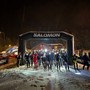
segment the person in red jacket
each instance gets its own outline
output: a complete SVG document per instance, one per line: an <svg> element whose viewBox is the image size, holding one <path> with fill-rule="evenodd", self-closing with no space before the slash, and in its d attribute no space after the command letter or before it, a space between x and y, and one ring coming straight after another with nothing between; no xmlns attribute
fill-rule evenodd
<svg viewBox="0 0 90 90"><path fill-rule="evenodd" d="M37 62L38 58L38 54L34 51L33 55L31 56L33 56L34 68L36 68L37 70L38 64L38 60Z"/></svg>

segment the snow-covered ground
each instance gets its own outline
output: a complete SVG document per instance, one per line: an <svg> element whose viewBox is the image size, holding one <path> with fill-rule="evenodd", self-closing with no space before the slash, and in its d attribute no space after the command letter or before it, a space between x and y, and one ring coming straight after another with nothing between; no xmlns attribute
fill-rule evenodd
<svg viewBox="0 0 90 90"><path fill-rule="evenodd" d="M0 90L90 90L90 71L83 70L77 71L73 70L75 69L70 68L70 71L66 71L64 67L61 68L61 71L57 71L56 67L54 66L53 65L53 70L47 71L49 70L45 71L44 71L42 66L37 70L36 70L32 68L26 68L26 66L20 66L19 68L15 68L2 70L0 72Z"/></svg>

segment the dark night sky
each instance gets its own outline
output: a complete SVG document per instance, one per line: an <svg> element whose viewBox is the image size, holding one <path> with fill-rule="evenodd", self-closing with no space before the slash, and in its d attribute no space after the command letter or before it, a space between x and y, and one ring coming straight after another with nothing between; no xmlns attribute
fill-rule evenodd
<svg viewBox="0 0 90 90"><path fill-rule="evenodd" d="M82 33L83 36L86 33L88 36L89 38L90 34L90 4L89 0L27 0L29 1L25 0L0 0L0 26L1 30L5 32L5 34L9 37L18 37L19 34L27 31L34 30L66 30L68 32L72 33L77 34L77 32ZM23 17L24 15L24 19Z"/></svg>

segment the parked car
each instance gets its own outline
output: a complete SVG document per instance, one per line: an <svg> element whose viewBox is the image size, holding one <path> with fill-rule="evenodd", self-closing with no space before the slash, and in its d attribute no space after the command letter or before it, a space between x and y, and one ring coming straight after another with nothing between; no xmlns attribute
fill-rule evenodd
<svg viewBox="0 0 90 90"><path fill-rule="evenodd" d="M0 65L8 63L9 58L7 57L9 56L2 56L4 55L0 53Z"/></svg>

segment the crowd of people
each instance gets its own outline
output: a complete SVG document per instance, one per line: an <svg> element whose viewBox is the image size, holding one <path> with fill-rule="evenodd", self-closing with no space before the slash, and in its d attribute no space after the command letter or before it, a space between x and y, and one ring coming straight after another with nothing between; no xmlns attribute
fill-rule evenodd
<svg viewBox="0 0 90 90"><path fill-rule="evenodd" d="M82 70L83 69L84 71L85 67L86 66L87 66L87 70L89 70L90 64L90 51L87 55L87 53L82 54L84 55L76 56L76 54L74 54L72 58L75 71L76 70L78 70L78 62L82 64L83 64ZM80 59L81 61L81 62L77 60Z"/></svg>
<svg viewBox="0 0 90 90"><path fill-rule="evenodd" d="M69 70L69 64L68 57L66 52L60 52L56 51L54 52L53 50L51 51L44 52L46 51L42 52L44 51L37 51L29 52L25 52L24 56L24 60L27 66L27 68L33 67L33 65L35 69L39 69L37 68L40 67L42 64L45 71L46 70L52 70L53 65L55 65L57 69L57 70L61 70L61 67L64 66L66 70ZM75 53L72 57L73 64L75 71L77 69L78 71L78 64L77 59L80 58L82 61L83 59L83 68L84 70L85 66L87 66L87 70L89 70L90 62L90 52L88 56L85 52L85 54L79 57L78 58ZM21 65L20 64L21 54L19 53L17 57L17 66Z"/></svg>
<svg viewBox="0 0 90 90"><path fill-rule="evenodd" d="M90 51L87 55L87 53L84 53L84 55L81 55L80 58L82 60L83 64L83 71L85 68L85 66L87 66L87 70L89 70L90 62Z"/></svg>
<svg viewBox="0 0 90 90"><path fill-rule="evenodd" d="M44 70L52 70L52 66L55 65L57 68L57 70L61 70L59 69L64 65L65 65L65 69L68 70L69 70L69 67L67 54L65 51L64 53L56 51L54 52L53 50L51 51L44 52L46 51L42 52L44 51L37 51L29 52L25 52L24 57L25 62L27 66L27 68L34 66L35 70L36 69L40 66L43 65ZM21 65L19 64L21 63L19 63L21 58L20 53L19 53L17 57L17 66Z"/></svg>

